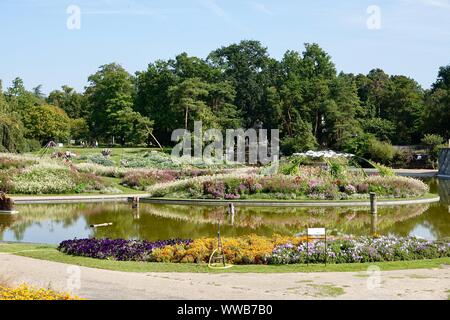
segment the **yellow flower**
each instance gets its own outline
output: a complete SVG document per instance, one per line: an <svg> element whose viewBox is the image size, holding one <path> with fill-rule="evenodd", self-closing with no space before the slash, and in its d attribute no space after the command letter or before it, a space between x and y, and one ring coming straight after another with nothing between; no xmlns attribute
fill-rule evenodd
<svg viewBox="0 0 450 320"><path fill-rule="evenodd" d="M49 289L41 288L34 288L24 283L14 288L12 288L0 285L0 300L83 300L77 296L73 296L68 293L64 292L57 292Z"/></svg>

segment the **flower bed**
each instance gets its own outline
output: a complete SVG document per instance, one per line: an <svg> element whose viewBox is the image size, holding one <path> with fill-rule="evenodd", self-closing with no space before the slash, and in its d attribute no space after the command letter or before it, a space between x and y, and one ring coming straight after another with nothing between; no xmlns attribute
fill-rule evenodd
<svg viewBox="0 0 450 320"><path fill-rule="evenodd" d="M102 191L108 187L100 178L93 174L77 172L64 165L54 164L39 164L14 173L8 182L9 192L23 194L49 194L72 193L77 193L95 191Z"/></svg>
<svg viewBox="0 0 450 320"><path fill-rule="evenodd" d="M2 170L14 168L19 169L36 164L35 160L24 157L20 157L16 155L10 154L0 154L0 170Z"/></svg>
<svg viewBox="0 0 450 320"><path fill-rule="evenodd" d="M288 243L275 247L269 260L269 264L281 264L304 263L308 261L311 263L323 263L326 261L330 263L355 263L410 260L431 259L450 256L450 243L444 242L429 241L412 237L401 238L387 237L376 238L362 237L355 239L336 240L329 243L326 252L324 242L312 242L308 243L304 242L299 245Z"/></svg>
<svg viewBox="0 0 450 320"><path fill-rule="evenodd" d="M421 181L411 178L396 176L383 177L379 176L372 176L366 177L352 173L340 179L336 178L326 170L318 167L304 167L299 175L276 175L266 176L254 174L228 174L189 180L182 182L168 183L155 186L147 190L155 197L168 197L175 198L179 197L207 199L263 199L300 200L304 199L327 200L363 199L368 197L368 192L376 192L379 197L392 198L398 198L417 197L425 195L429 190L428 186Z"/></svg>
<svg viewBox="0 0 450 320"><path fill-rule="evenodd" d="M67 240L60 243L58 250L67 254L102 259L109 259L121 261L150 261L151 257L152 251L158 248L175 245L188 245L192 240L187 240L175 239L152 242L142 240L144 241L117 239L93 239L83 239Z"/></svg>
<svg viewBox="0 0 450 320"><path fill-rule="evenodd" d="M325 263L325 257L328 263L352 263L432 259L450 256L450 242L430 241L409 237L405 238L385 237L374 238L362 237L351 239L333 239L329 241L327 253L323 241L317 241L306 243L305 237L284 237L275 235L271 238L253 235L232 238L226 237L222 239L223 247L227 262L235 264L280 264L303 263ZM193 240L171 240L154 242L104 239L105 240L91 239L71 240L62 242L58 249L62 252L69 254L104 259L112 259L126 261L139 261L185 263L207 263L211 254L217 246L217 238L204 238Z"/></svg>
<svg viewBox="0 0 450 320"><path fill-rule="evenodd" d="M61 293L51 290L43 288L34 288L29 286L25 284L22 284L14 288L9 287L0 285L0 300L80 300L80 297L72 296L68 293Z"/></svg>

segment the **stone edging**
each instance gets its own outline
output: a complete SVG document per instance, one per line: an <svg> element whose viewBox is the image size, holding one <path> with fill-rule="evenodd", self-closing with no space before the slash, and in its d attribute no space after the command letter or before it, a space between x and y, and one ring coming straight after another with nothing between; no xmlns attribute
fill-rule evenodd
<svg viewBox="0 0 450 320"><path fill-rule="evenodd" d="M196 199L175 199L153 198L141 198L139 202L146 203L161 204L184 205L195 205L218 206L223 206L232 203L238 206L269 207L323 207L364 206L370 206L370 201L325 201L321 202L317 201L282 201L284 200L276 201L246 200L218 200ZM440 196L435 196L437 197L399 200L377 200L377 206L392 206L398 205L421 204L440 202Z"/></svg>
<svg viewBox="0 0 450 320"><path fill-rule="evenodd" d="M126 202L129 198L138 197L148 197L148 194L118 194L116 195L91 195L69 196L13 196L11 197L16 204L43 204L66 203L76 203L99 202Z"/></svg>
<svg viewBox="0 0 450 320"><path fill-rule="evenodd" d="M370 201L282 201L284 200L274 201L248 200L219 200L197 199L176 199L150 198L148 194L120 194L116 195L95 195L73 196L27 196L11 197L16 204L44 204L67 203L107 202L125 202L129 201L134 197L139 197L141 202L146 203L184 205L199 205L222 206L231 203L240 206L269 207L332 207L355 206L370 206ZM378 206L386 206L430 203L439 202L440 196L435 196L437 197L397 200L378 200Z"/></svg>

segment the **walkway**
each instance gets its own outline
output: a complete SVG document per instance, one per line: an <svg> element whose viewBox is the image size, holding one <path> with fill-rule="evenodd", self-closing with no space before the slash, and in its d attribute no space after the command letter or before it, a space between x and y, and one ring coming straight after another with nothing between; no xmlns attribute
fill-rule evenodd
<svg viewBox="0 0 450 320"><path fill-rule="evenodd" d="M16 284L25 282L58 290L66 291L68 283L78 283L70 280L70 276L80 271L80 288L71 292L82 297L90 299L250 299L272 300L277 299L447 299L450 293L450 266L440 269L426 269L385 271L370 276L365 272L296 273L272 274L237 274L232 273L222 274L188 273L132 273L95 269L83 267L73 269L71 265L34 259L6 254L0 254L0 281L10 281Z"/></svg>

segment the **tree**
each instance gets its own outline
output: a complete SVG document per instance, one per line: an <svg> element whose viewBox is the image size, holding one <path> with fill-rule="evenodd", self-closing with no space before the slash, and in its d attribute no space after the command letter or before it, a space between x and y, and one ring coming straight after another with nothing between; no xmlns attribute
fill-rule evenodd
<svg viewBox="0 0 450 320"><path fill-rule="evenodd" d="M382 104L384 110L383 119L389 119L395 126L395 133L389 139L395 144L409 144L418 143L422 135L422 114L424 109L423 96L423 91L419 84L414 80L404 76L391 76L390 83L386 90L384 100Z"/></svg>
<svg viewBox="0 0 450 320"><path fill-rule="evenodd" d="M173 108L172 99L169 89L178 84L179 80L175 74L169 62L160 60L148 65L147 71L136 73L136 88L135 109L143 115L148 117L154 120L154 135L163 143L170 143L171 132L175 129L183 127L183 117L176 113L179 111Z"/></svg>
<svg viewBox="0 0 450 320"><path fill-rule="evenodd" d="M45 96L42 91L42 86L41 84L37 86L32 89L32 94L33 92L34 96L41 100L42 100L46 97Z"/></svg>
<svg viewBox="0 0 450 320"><path fill-rule="evenodd" d="M423 138L421 140L421 144L427 148L428 153L430 157L430 161L434 168L436 165L440 150L443 146L444 140L441 136L434 134L425 134Z"/></svg>
<svg viewBox="0 0 450 320"><path fill-rule="evenodd" d="M21 117L30 110L29 109L35 106L44 104L46 102L38 96L33 93L26 90L22 79L18 77L12 81L12 86L7 89L6 96L7 101L9 106L11 110L17 112Z"/></svg>
<svg viewBox="0 0 450 320"><path fill-rule="evenodd" d="M67 140L70 135L70 120L66 113L62 109L55 106L48 105L44 105L32 107L24 117L23 120L26 130L26 137L37 139L45 143L51 140Z"/></svg>
<svg viewBox="0 0 450 320"><path fill-rule="evenodd" d="M216 120L214 120L218 129L223 129L240 128L243 124L242 115L241 113L234 104L234 100L236 92L230 81L220 81L220 82L208 84L208 94L206 99L206 103L211 110Z"/></svg>
<svg viewBox="0 0 450 320"><path fill-rule="evenodd" d="M312 44L306 43L302 61L302 65L300 71L300 75L303 80L302 85L303 98L302 109L308 116L307 121L313 124L313 134L320 143L324 142L322 138L323 132L323 118L324 114L329 107L330 99L330 87L336 76L336 70L330 56L316 44Z"/></svg>
<svg viewBox="0 0 450 320"><path fill-rule="evenodd" d="M366 108L366 113L370 118L374 117L378 117L385 118L386 115L384 105L387 87L389 86L390 82L389 76L383 70L379 69L374 69L369 72L367 76L368 82L365 87L358 89L361 91L366 91L365 96L362 100Z"/></svg>
<svg viewBox="0 0 450 320"><path fill-rule="evenodd" d="M85 94L91 111L89 119L89 123L91 131L95 137L105 139L113 135L113 128L117 123L117 113L121 110L132 110L134 98L133 95L134 91L133 80L132 76L120 65L114 63L101 66L99 71L88 77L89 85L86 89Z"/></svg>
<svg viewBox="0 0 450 320"><path fill-rule="evenodd" d="M150 146L151 137L150 135L152 131L153 121L146 117L144 117L138 112L134 111L130 108L125 108L118 111L110 116L114 118L111 122L114 124L110 132L117 138L121 145L125 145L125 143L136 145L145 143Z"/></svg>
<svg viewBox="0 0 450 320"><path fill-rule="evenodd" d="M25 145L26 143L24 137L24 128L21 120L16 114L7 112L6 110L0 108L0 152L19 152L24 151ZM0 99L0 105L1 103L1 97Z"/></svg>
<svg viewBox="0 0 450 320"><path fill-rule="evenodd" d="M365 132L372 134L380 140L383 141L390 141L391 137L395 134L395 127L394 123L390 120L376 117L372 118L362 120L362 127Z"/></svg>
<svg viewBox="0 0 450 320"><path fill-rule="evenodd" d="M51 92L46 100L48 104L54 105L59 107L65 111L71 119L83 118L87 118L89 115L89 109L83 95L77 92L72 88L68 86L64 85L61 90L55 90Z"/></svg>
<svg viewBox="0 0 450 320"><path fill-rule="evenodd" d="M85 119L83 118L79 118L77 119L70 119L70 138L76 140L87 140L89 137L89 127Z"/></svg>
<svg viewBox="0 0 450 320"><path fill-rule="evenodd" d="M448 90L446 91L450 90L450 63L449 65L440 67L438 74L437 80L436 81L432 86L432 90L433 92L439 89Z"/></svg>
<svg viewBox="0 0 450 320"><path fill-rule="evenodd" d="M349 141L353 137L361 134L362 132L359 121L356 116L360 111L360 101L357 92L356 85L351 76L341 73L331 85L330 91L331 99L329 103L327 103L324 115L324 131L323 136L328 146L341 150Z"/></svg>
<svg viewBox="0 0 450 320"><path fill-rule="evenodd" d="M445 67L440 68L436 82L432 85L432 89L426 93L425 102L425 111L423 114L424 127L426 132L440 135L446 139L450 139L450 125L449 127L450 119L450 65Z"/></svg>
<svg viewBox="0 0 450 320"><path fill-rule="evenodd" d="M172 103L175 107L180 109L182 115L183 113L183 127L187 129L191 128L194 120L202 120L206 126L212 127L216 126L215 118L211 111L207 106L204 99L206 98L209 92L208 89L208 84L202 81L198 78L190 78L181 82L180 84L169 87L169 93Z"/></svg>
<svg viewBox="0 0 450 320"><path fill-rule="evenodd" d="M263 47L259 41L242 41L238 44L234 44L220 48L210 53L208 57L208 61L223 74L224 78L232 83L236 91L236 94L234 103L243 116L247 126L250 127L259 119L268 125L273 119L273 112L267 106L266 98L267 89L270 85L269 68L271 64L271 60L267 52L267 48Z"/></svg>
<svg viewBox="0 0 450 320"><path fill-rule="evenodd" d="M300 118L296 118L298 119L292 124L292 128L295 133L294 135L288 135L283 138L281 142L281 151L285 154L291 154L295 152L301 152L310 150L314 150L317 148L318 144L315 137L312 132L312 128L311 124L305 121Z"/></svg>

